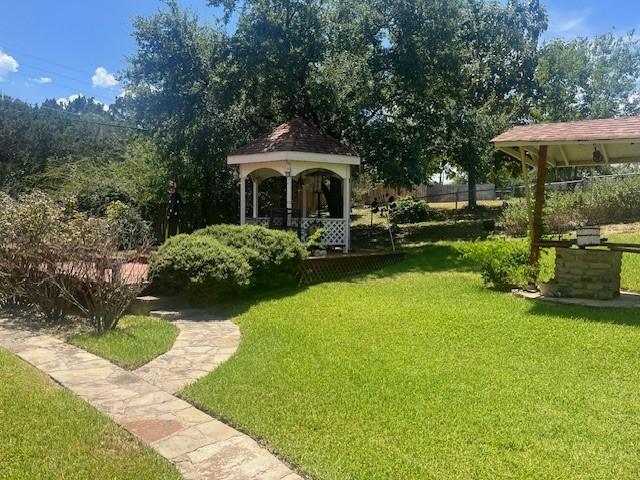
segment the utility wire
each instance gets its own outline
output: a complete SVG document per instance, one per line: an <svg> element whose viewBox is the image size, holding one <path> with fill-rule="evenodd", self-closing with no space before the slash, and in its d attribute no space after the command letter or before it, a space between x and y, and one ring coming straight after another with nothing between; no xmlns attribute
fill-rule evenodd
<svg viewBox="0 0 640 480"><path fill-rule="evenodd" d="M96 72L91 72L67 65L60 63L54 62L47 59L30 54L17 50L10 45L8 45L4 42L0 42L0 45L3 45L13 52L22 56L29 57L35 60L41 61L57 67L61 68L78 73L89 75L92 75Z"/></svg>
<svg viewBox="0 0 640 480"><path fill-rule="evenodd" d="M75 113L44 106L38 107L38 109L50 110L54 112L66 114L73 116L68 118L68 120L94 125L110 127L140 131L148 131L142 127L121 124L96 121L78 117L84 117L84 114ZM0 111L11 111L21 113L33 114L33 110L19 109L8 107L0 107ZM30 104L26 104L33 108Z"/></svg>

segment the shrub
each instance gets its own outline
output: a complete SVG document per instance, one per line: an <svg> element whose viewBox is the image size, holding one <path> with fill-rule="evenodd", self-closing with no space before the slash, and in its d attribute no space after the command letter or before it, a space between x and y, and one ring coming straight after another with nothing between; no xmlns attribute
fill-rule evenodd
<svg viewBox="0 0 640 480"><path fill-rule="evenodd" d="M396 202L396 207L389 211L389 221L393 224L405 224L416 223L439 219L439 217L435 210L429 207L427 202L423 200L417 200L410 196L399 198Z"/></svg>
<svg viewBox="0 0 640 480"><path fill-rule="evenodd" d="M561 233L573 230L583 224L607 224L619 222L630 222L640 220L640 178L625 178L621 179L595 181L587 191L578 190L570 192L547 192L543 214L544 228L547 233ZM509 203L503 211L498 224L507 234L517 236L526 235L528 226L526 203L523 198Z"/></svg>
<svg viewBox="0 0 640 480"><path fill-rule="evenodd" d="M108 206L106 210L106 217L116 236L117 242L120 249L128 250L142 244L149 242L151 237L151 228L149 223L144 221L137 209L120 201L115 201Z"/></svg>
<svg viewBox="0 0 640 480"><path fill-rule="evenodd" d="M15 200L5 196L0 199L0 227L6 233L0 239L0 281L1 297L12 297L20 302L35 306L48 321L61 321L66 315L71 305L88 318L99 333L115 327L119 318L133 298L138 295L146 283L146 277L131 267L133 257L137 258L146 245L136 245L136 249L128 255L118 253L118 243L112 227L106 220L92 217L79 213L68 206L58 204L42 193L35 192Z"/></svg>
<svg viewBox="0 0 640 480"><path fill-rule="evenodd" d="M295 233L269 229L264 227L248 225L241 226L235 225L215 225L196 231L193 235L210 237L229 247L236 249L246 260L252 269L252 284L262 287L275 287L295 283L299 267L307 253L305 245L301 243Z"/></svg>
<svg viewBox="0 0 640 480"><path fill-rule="evenodd" d="M494 239L485 241L477 241L465 244L459 247L463 257L479 267L485 284L492 286L498 289L505 289L528 284L530 270L529 261L529 245L527 241L518 240Z"/></svg>
<svg viewBox="0 0 640 480"><path fill-rule="evenodd" d="M150 273L158 277L160 286L163 290L175 293L185 290L202 296L216 296L247 287L251 284L251 267L243 254L237 249L225 245L212 236L180 234L169 239L152 257L150 264Z"/></svg>
<svg viewBox="0 0 640 480"><path fill-rule="evenodd" d="M34 306L47 321L59 322L66 316L69 306L58 288L51 280L55 278L56 283L62 283L66 278L63 267L64 259L58 249L52 248L64 235L61 228L70 217L70 212L54 202L41 192L35 192L15 200L5 194L0 194L0 229L3 233L0 238L0 296L3 301Z"/></svg>

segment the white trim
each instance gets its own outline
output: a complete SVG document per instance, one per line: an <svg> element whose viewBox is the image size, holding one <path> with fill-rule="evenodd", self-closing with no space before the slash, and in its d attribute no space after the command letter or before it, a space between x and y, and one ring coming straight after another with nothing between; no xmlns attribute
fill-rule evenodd
<svg viewBox="0 0 640 480"><path fill-rule="evenodd" d="M287 151L285 152L270 152L242 155L231 155L226 158L229 165L237 165L251 163L261 163L277 161L292 161L313 162L332 163L354 165L361 165L361 158L356 156L305 152Z"/></svg>

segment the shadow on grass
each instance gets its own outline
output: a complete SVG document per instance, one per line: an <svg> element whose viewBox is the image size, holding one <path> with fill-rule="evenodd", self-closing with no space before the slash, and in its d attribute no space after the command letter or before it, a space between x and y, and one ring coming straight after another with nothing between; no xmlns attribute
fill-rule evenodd
<svg viewBox="0 0 640 480"><path fill-rule="evenodd" d="M543 301L531 300L533 304L529 310L530 315L549 317L548 316L562 317L569 319L581 319L590 322L606 324L640 327L640 316L637 309L630 308L602 307L590 307L577 305L555 304Z"/></svg>
<svg viewBox="0 0 640 480"><path fill-rule="evenodd" d="M487 238L493 231L493 222L488 224L486 220L464 220L460 221L429 222L407 225L401 225L394 228L394 240L397 245L406 245L424 242L453 241L468 241ZM352 226L352 240L354 248L368 249L373 248L391 248L391 244L389 232L386 226L382 225L369 226L365 225Z"/></svg>
<svg viewBox="0 0 640 480"><path fill-rule="evenodd" d="M464 272L473 271L470 265L461 258L455 247L444 244L432 244L424 246L409 248L401 250L407 255L404 259L397 263L379 270L350 274L325 283L361 283L371 279L393 278L407 273L422 272L442 272L447 271ZM296 285L269 291L250 290L241 292L236 295L209 301L205 299L186 296L176 297L171 299L176 309L211 309L221 317L230 318L241 315L252 307L263 302L280 300L303 292L314 285Z"/></svg>

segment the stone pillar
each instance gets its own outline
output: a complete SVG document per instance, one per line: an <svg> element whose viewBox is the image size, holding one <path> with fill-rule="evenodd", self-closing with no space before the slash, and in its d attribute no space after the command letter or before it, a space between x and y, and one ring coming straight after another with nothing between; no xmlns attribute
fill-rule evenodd
<svg viewBox="0 0 640 480"><path fill-rule="evenodd" d="M606 300L617 298L620 294L620 281L622 258L622 252L603 250L566 248L556 248L555 277L551 284L554 295L567 297Z"/></svg>

